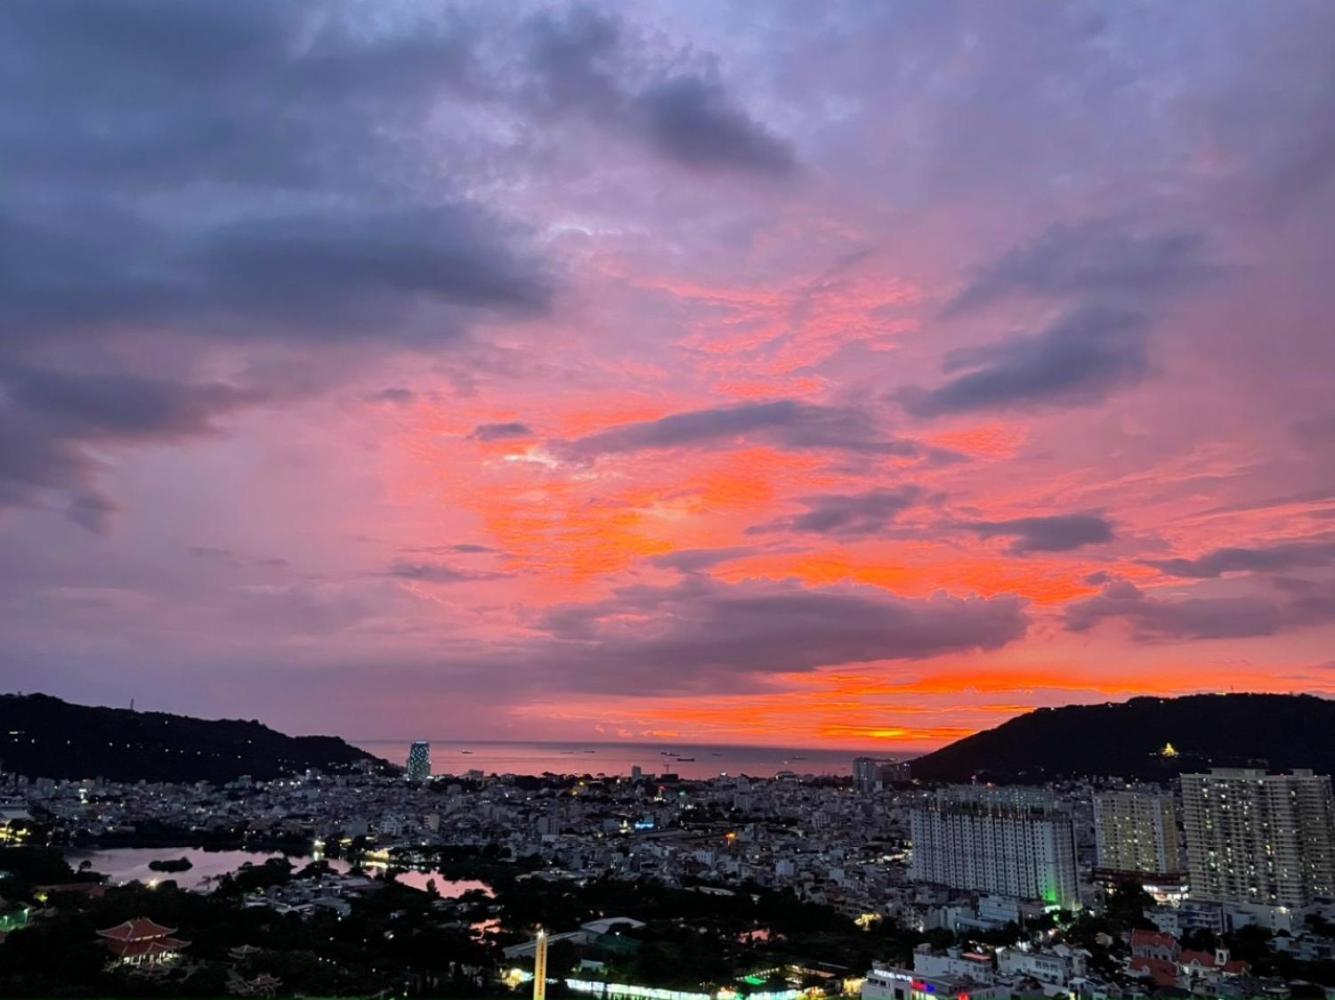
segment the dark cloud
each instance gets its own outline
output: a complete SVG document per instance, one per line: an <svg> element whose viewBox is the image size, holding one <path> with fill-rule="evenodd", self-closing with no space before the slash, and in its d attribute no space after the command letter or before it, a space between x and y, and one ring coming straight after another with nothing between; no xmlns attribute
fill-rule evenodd
<svg viewBox="0 0 1335 1000"><path fill-rule="evenodd" d="M623 119L627 98L620 77L626 73L623 28L620 19L597 11L586 5L576 5L561 12L545 11L530 18L523 28L525 62L533 77L527 82L528 98L548 112L577 112L589 114L603 123L615 125Z"/></svg>
<svg viewBox="0 0 1335 1000"><path fill-rule="evenodd" d="M796 498L807 510L803 513L781 518L749 528L747 534L791 531L851 538L877 534L885 531L898 515L921 500L924 492L918 487L910 485L891 490L876 489L856 494L825 494Z"/></svg>
<svg viewBox="0 0 1335 1000"><path fill-rule="evenodd" d="M1066 628L1077 633L1087 631L1105 621L1117 620L1129 623L1137 639L1146 641L1188 639L1237 638L1272 635L1287 630L1335 623L1335 582L1289 579L1278 582L1276 598L1255 595L1172 598L1155 598L1125 580L1114 580L1106 584L1098 596L1068 605L1065 615Z"/></svg>
<svg viewBox="0 0 1335 1000"><path fill-rule="evenodd" d="M1151 371L1148 338L1154 317L1150 304L1183 292L1220 273L1220 269L1206 259L1204 236L1196 231L1138 232L1122 220L1097 219L1054 226L1036 239L1005 252L945 307L947 317L971 312L1016 295L1068 303L1066 313L1046 329L948 353L942 369L948 375L963 372L934 388L911 387L900 392L899 399L909 412L922 417L986 410L1085 405L1103 402L1115 389L1141 381Z"/></svg>
<svg viewBox="0 0 1335 1000"><path fill-rule="evenodd" d="M526 91L537 106L549 112L580 114L602 127L643 142L664 158L689 169L784 175L795 168L793 146L737 105L710 67L700 71L682 71L669 59L659 64L642 46L637 49L620 18L579 5L561 13L545 12L532 18L526 26L526 64L533 74Z"/></svg>
<svg viewBox="0 0 1335 1000"><path fill-rule="evenodd" d="M480 424L468 435L469 439L483 441L492 441L533 437L533 432L526 424L518 422Z"/></svg>
<svg viewBox="0 0 1335 1000"><path fill-rule="evenodd" d="M1135 302L1180 291L1213 275L1217 270L1204 260L1205 241L1201 233L1185 231L1147 234L1132 233L1120 221L1103 219L1055 226L1032 242L1014 248L988 267L947 306L947 314L958 314L979 308L1016 293L1047 297L1070 297L1086 302L1105 298Z"/></svg>
<svg viewBox="0 0 1335 1000"><path fill-rule="evenodd" d="M323 342L337 338L433 339L455 332L464 310L485 307L532 310L546 302L547 286L536 265L513 253L502 235L507 227L472 205L422 206L412 211L368 205L352 210L334 208L291 210L214 225L198 223L187 229L155 224L120 208L103 205L66 206L61 223L0 217L0 291L0 321L24 334L123 330L131 325L178 334Z"/></svg>
<svg viewBox="0 0 1335 1000"><path fill-rule="evenodd" d="M394 563L389 570L390 576L408 580L445 584L449 583L472 582L509 578L512 574L497 572L461 569L441 562L409 561L402 560Z"/></svg>
<svg viewBox="0 0 1335 1000"><path fill-rule="evenodd" d="M1280 572L1289 570L1327 566L1335 561L1335 541L1321 540L1303 540L1256 547L1227 547L1214 550L1194 559L1145 560L1144 563L1172 576L1201 579L1216 578L1228 573L1245 572Z"/></svg>
<svg viewBox="0 0 1335 1000"><path fill-rule="evenodd" d="M73 374L15 365L0 367L0 385L9 403L39 416L62 436L90 439L135 440L176 440L215 431L214 420L219 414L264 400L266 394L222 383L188 384L130 374L111 373Z"/></svg>
<svg viewBox="0 0 1335 1000"><path fill-rule="evenodd" d="M1196 598L1170 600L1151 597L1128 581L1115 581L1105 585L1100 595L1068 605L1065 614L1066 629L1075 632L1089 631L1104 621L1117 620L1129 623L1136 638L1148 641L1158 640L1236 638L1271 635L1279 631L1285 622L1285 614L1275 603L1262 598L1249 596Z"/></svg>
<svg viewBox="0 0 1335 1000"><path fill-rule="evenodd" d="M700 168L739 168L765 173L782 174L794 169L794 158L791 144L779 138L731 103L719 83L698 77L680 76L662 82L641 94L636 103L644 115L649 135L655 147L665 155L685 165Z"/></svg>
<svg viewBox="0 0 1335 1000"><path fill-rule="evenodd" d="M755 550L744 545L709 549L680 550L650 558L649 563L660 568L672 569L685 573L699 572L720 564L752 554Z"/></svg>
<svg viewBox="0 0 1335 1000"><path fill-rule="evenodd" d="M1012 597L962 599L941 595L919 600L900 598L875 588L853 587L809 589L791 581L723 584L703 576L689 575L674 587L623 587L607 600L555 608L536 624L551 637L538 656L545 668L558 672L557 683L602 690L647 693L671 689L705 689L735 687L737 675L800 671L844 663L925 659L944 654L999 648L1022 637L1028 628L1022 600Z"/></svg>
<svg viewBox="0 0 1335 1000"><path fill-rule="evenodd" d="M933 389L912 388L901 391L898 398L909 412L922 418L982 410L1015 409L1054 405L1085 405L1103 401L1116 388L1142 380L1150 369L1146 339L1147 319L1141 314L1117 308L1087 307L1071 312L1041 333L1017 336L985 346L954 351L946 356L944 372L966 371Z"/></svg>
<svg viewBox="0 0 1335 1000"><path fill-rule="evenodd" d="M530 314L546 307L554 282L523 226L472 201L447 177L420 183L422 145L439 132L428 122L443 100L478 94L473 32L483 22L445 11L372 26L346 4L285 5L242 0L217 6L126 0L113 10L98 2L16 2L0 6L0 144L6 149L6 195L0 216L0 506L63 506L76 523L102 529L115 505L95 487L100 460L90 445L175 441L213 432L216 416L272 397L190 378L191 370L211 370L218 343L261 340L303 354L302 371L319 369L316 351L336 341L417 344L453 337L483 313ZM86 369L105 357L135 358L139 372L97 375ZM179 383L156 377L166 356Z"/></svg>
<svg viewBox="0 0 1335 1000"><path fill-rule="evenodd" d="M118 506L108 498L96 492L76 492L71 497L65 511L67 517L71 522L96 534L103 534L109 529L112 516L119 510Z"/></svg>
<svg viewBox="0 0 1335 1000"><path fill-rule="evenodd" d="M439 185L415 190L404 183L417 148L388 136L415 132L443 95L469 92L471 26L446 11L403 30L368 30L345 5L295 6L247 2L201 7L130 0L111 12L98 3L34 3L18 0L0 10L0 142L6 147L9 196L0 217L0 315L8 337L153 329L179 333L324 341L334 337L423 338L450 335L465 319L450 310L541 309L548 299L550 280L528 247L524 229Z"/></svg>
<svg viewBox="0 0 1335 1000"><path fill-rule="evenodd" d="M266 394L221 383L192 384L127 374L74 374L14 365L0 365L0 508L62 506L72 522L95 531L104 531L116 506L95 487L99 463L91 448L148 442L176 442L216 433L218 418L241 407L265 401Z"/></svg>
<svg viewBox="0 0 1335 1000"><path fill-rule="evenodd" d="M1033 552L1068 551L1087 545L1111 541L1114 537L1113 525L1105 518L1095 513L1022 518L992 522L976 522L964 526L983 537L1006 537L1015 538L1009 550L1018 556Z"/></svg>
<svg viewBox="0 0 1335 1000"><path fill-rule="evenodd" d="M926 456L927 451L912 441L883 438L871 417L864 411L852 408L823 406L791 400L776 401L682 412L655 420L624 425L571 441L553 442L553 450L571 460L591 460L606 454L629 453L646 450L690 447L730 441L761 440L794 449L833 450L912 457Z"/></svg>

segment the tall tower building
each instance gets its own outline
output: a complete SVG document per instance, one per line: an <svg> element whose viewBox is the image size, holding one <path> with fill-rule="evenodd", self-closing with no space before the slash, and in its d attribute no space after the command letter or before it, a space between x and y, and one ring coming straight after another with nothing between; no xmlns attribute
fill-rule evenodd
<svg viewBox="0 0 1335 1000"><path fill-rule="evenodd" d="M1207 774L1182 774L1181 779L1191 896L1211 901L1293 907L1305 906L1315 897L1335 894L1335 814L1330 776L1315 776L1311 770L1296 770L1289 774L1271 774L1259 769L1215 769Z"/></svg>
<svg viewBox="0 0 1335 1000"><path fill-rule="evenodd" d="M1094 799L1094 818L1098 867L1110 873L1135 873L1150 876L1181 875L1182 862L1174 804L1169 796L1145 791L1127 790L1097 795Z"/></svg>
<svg viewBox="0 0 1335 1000"><path fill-rule="evenodd" d="M1069 815L1057 809L1048 795L1030 790L961 788L937 794L911 809L912 858L910 873L912 880L1027 899L1034 899L1072 909L1080 903L1074 827Z"/></svg>
<svg viewBox="0 0 1335 1000"><path fill-rule="evenodd" d="M431 777L430 744L426 741L416 741L411 744L407 759L405 776L407 781L418 783L424 782Z"/></svg>

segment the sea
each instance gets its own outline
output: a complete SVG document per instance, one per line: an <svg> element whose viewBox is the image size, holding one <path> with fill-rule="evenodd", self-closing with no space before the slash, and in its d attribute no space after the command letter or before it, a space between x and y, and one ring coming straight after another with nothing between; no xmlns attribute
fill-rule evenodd
<svg viewBox="0 0 1335 1000"><path fill-rule="evenodd" d="M694 779L742 775L759 778L772 777L783 771L812 775L849 775L855 756L887 756L883 751L808 749L726 745L601 742L586 743L430 740L432 774L463 775L470 771L494 774L538 775L545 773L599 776L628 776L636 765L647 775L666 773ZM402 739L350 740L368 752L400 765L405 763L412 740Z"/></svg>

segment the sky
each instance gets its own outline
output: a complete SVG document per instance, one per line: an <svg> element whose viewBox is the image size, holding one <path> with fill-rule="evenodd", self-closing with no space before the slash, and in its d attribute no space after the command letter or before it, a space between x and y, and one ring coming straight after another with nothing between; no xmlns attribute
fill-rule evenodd
<svg viewBox="0 0 1335 1000"><path fill-rule="evenodd" d="M97 703L246 718L287 730L369 738L653 740L926 750L1038 706L1226 690L1331 692L1335 678L1335 9L1329 2L913 2L323 3L7 0L0 21L0 687Z"/></svg>

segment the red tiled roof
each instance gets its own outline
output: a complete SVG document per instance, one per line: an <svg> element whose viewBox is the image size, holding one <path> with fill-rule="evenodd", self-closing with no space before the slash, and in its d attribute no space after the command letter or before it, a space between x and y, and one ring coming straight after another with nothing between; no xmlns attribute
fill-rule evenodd
<svg viewBox="0 0 1335 1000"><path fill-rule="evenodd" d="M150 940L167 936L175 933L176 928L171 928L160 925L148 918L141 917L128 920L114 927L96 932L101 936L116 941L131 941Z"/></svg>
<svg viewBox="0 0 1335 1000"><path fill-rule="evenodd" d="M1127 969L1131 974L1140 976L1148 975L1156 986L1172 986L1176 984L1178 976L1176 964L1162 959L1143 957L1131 959Z"/></svg>
<svg viewBox="0 0 1335 1000"><path fill-rule="evenodd" d="M1249 963L1241 960L1230 960L1221 966L1213 953L1195 950L1189 950L1181 953L1179 957L1179 964L1185 969L1193 964L1203 969L1216 970L1229 974L1242 974L1248 971L1250 967Z"/></svg>
<svg viewBox="0 0 1335 1000"><path fill-rule="evenodd" d="M1161 948L1176 952L1178 945L1177 940L1169 934L1141 929L1134 929L1131 933L1130 944L1133 949L1137 947Z"/></svg>

